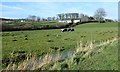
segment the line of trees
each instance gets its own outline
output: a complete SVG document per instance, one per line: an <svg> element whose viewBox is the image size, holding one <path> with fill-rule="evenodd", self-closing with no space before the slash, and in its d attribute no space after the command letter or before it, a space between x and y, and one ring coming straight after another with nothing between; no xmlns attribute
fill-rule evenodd
<svg viewBox="0 0 120 72"><path fill-rule="evenodd" d="M60 14L57 14L59 20L64 20L67 19L65 20L70 19L78 19L79 17L79 13L64 13Z"/></svg>
<svg viewBox="0 0 120 72"><path fill-rule="evenodd" d="M33 15L29 15L26 19L26 20L37 21L46 21L57 20L56 17L52 17L42 18L38 16Z"/></svg>
<svg viewBox="0 0 120 72"><path fill-rule="evenodd" d="M67 13L57 14L56 16L44 18L38 16L32 15L30 15L26 18L22 20L25 20L38 21L46 21L59 20L80 20L82 22L93 21L97 21L101 23L101 22L106 21L111 21L111 22L114 20L104 19L104 18L107 14L105 10L102 8L100 8L96 10L93 16L89 16L85 14L81 13L82 14L76 13ZM19 20L20 20L20 19L19 18Z"/></svg>
<svg viewBox="0 0 120 72"><path fill-rule="evenodd" d="M69 20L73 19L76 20L74 19L79 20L80 18L84 21L87 21L91 19L91 15L90 18L88 15L81 13L82 14L76 13L63 13L61 14L57 14L57 17L54 16L54 17L41 18L41 17L33 15L29 15L26 19L28 20L37 21L45 21L58 20ZM93 19L93 18L92 17L92 19Z"/></svg>
<svg viewBox="0 0 120 72"><path fill-rule="evenodd" d="M101 23L103 20L104 22L104 17L107 15L105 10L102 8L100 8L96 10L94 16L92 17L93 16L89 16L85 14L81 13L82 14L76 13L67 13L57 14L59 20L63 20L74 19L81 19L81 21L84 21L95 20Z"/></svg>
<svg viewBox="0 0 120 72"><path fill-rule="evenodd" d="M76 13L67 13L57 14L56 18L55 16L53 17L42 18L38 16L33 15L29 15L27 18L27 20L40 21L45 21L58 20L76 20L74 19L79 20L80 18L80 21L91 21L92 20L93 21L94 20L99 22L100 23L104 21L105 21L104 17L107 15L105 10L102 8L98 8L95 12L93 16L89 16L85 14L81 13L82 14ZM107 21L111 21L113 20L105 20Z"/></svg>

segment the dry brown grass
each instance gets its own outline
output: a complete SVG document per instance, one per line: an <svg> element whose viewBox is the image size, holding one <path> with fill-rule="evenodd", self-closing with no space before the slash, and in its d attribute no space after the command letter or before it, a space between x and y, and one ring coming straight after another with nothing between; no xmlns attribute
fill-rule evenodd
<svg viewBox="0 0 120 72"><path fill-rule="evenodd" d="M95 39L93 42L91 41L88 43L89 44L84 47L82 47L83 45L81 41L80 42L80 43L77 47L75 51L75 54L79 52L86 52L83 56L83 57L87 56L91 53L94 48L102 46L109 44L111 44L115 42L116 40L117 42L119 38L117 37L112 38L114 39L109 40L109 39L106 41L100 41L100 44L94 44ZM99 48L101 49L98 49L98 51L102 51L104 49Z"/></svg>
<svg viewBox="0 0 120 72"><path fill-rule="evenodd" d="M34 70L40 68L45 65L48 64L52 63L53 62L57 62L55 61L61 60L61 56L59 52L58 54L55 55L57 56L49 55L51 54L46 54L43 58L39 58L39 59L35 56L32 57L32 58L24 60L23 62L18 65L14 64L10 63L12 64L9 64L5 70Z"/></svg>

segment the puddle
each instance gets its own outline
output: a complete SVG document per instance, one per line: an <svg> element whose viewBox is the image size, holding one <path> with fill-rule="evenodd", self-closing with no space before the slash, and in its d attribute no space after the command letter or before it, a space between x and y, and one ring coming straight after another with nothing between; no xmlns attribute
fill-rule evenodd
<svg viewBox="0 0 120 72"><path fill-rule="evenodd" d="M64 60L65 59L73 56L74 52L73 50L69 51L59 53L57 52L48 56L49 57L50 56L51 57L51 61L54 61L52 62L59 60ZM38 58L40 59L36 60L38 64L42 64L44 62L44 58ZM49 58L48 57L48 59L49 59Z"/></svg>
<svg viewBox="0 0 120 72"><path fill-rule="evenodd" d="M73 56L74 52L75 51L70 50L72 51L63 52L61 55L63 59L68 58L72 56Z"/></svg>

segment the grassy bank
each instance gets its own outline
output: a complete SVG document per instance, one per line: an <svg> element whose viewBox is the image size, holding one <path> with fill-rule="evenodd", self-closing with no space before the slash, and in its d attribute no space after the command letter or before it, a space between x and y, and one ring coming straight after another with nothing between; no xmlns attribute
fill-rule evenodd
<svg viewBox="0 0 120 72"><path fill-rule="evenodd" d="M72 32L61 32L60 29L42 30L23 31L19 31L3 32L2 35L2 51L3 59L9 58L12 52L14 51L23 50L27 54L37 55L38 58L42 56L47 54L60 53L74 50L76 49L78 45L76 45L82 41L83 47L88 44L92 41L96 43L94 44L99 44L108 40L111 40L117 37L118 35L118 23L112 22L114 23L100 23L102 24L96 23L90 23L79 25L73 28L76 30ZM116 53L117 47L116 43L114 43L111 45L108 44L106 49L104 49L105 47L103 46L99 48L103 48L103 52L98 54L94 54L89 60L89 57L86 58L84 62L80 62L80 64L76 65L73 66L72 69L88 69L86 68L93 69L109 69L107 68L113 69L117 69L112 66L113 64L116 68L117 66L115 63L117 59L118 58L113 58L117 55ZM107 63L105 62L102 63L101 60L104 59L104 61L108 61ZM91 65L92 62L94 62L96 63ZM100 65L96 67L97 64L102 64ZM54 67L57 69L59 69L59 65L58 64L58 68ZM113 54L111 55L110 53L112 52ZM93 51L96 52L96 51L97 50ZM61 61L60 65L62 63ZM99 57L99 62L98 60ZM109 59L110 57L110 61ZM49 67L48 69L50 69ZM106 57L107 56L109 57ZM64 61L63 62L64 64ZM105 63L107 64L104 64Z"/></svg>

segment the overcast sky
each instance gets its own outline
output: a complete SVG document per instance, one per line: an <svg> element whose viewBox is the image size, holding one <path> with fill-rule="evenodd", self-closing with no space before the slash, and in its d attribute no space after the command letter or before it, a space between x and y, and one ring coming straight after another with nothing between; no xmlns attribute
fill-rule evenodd
<svg viewBox="0 0 120 72"><path fill-rule="evenodd" d="M25 18L29 15L34 15L42 17L46 17L44 18L51 16L56 16L56 14L63 13L73 13L73 12L77 13L81 13L86 14L90 16L93 16L95 11L99 8L104 8L107 14L106 18L117 19L118 19L118 2L2 2L0 5L0 7L3 9L0 9L0 13L2 13L2 15L0 15L0 17L7 18Z"/></svg>

